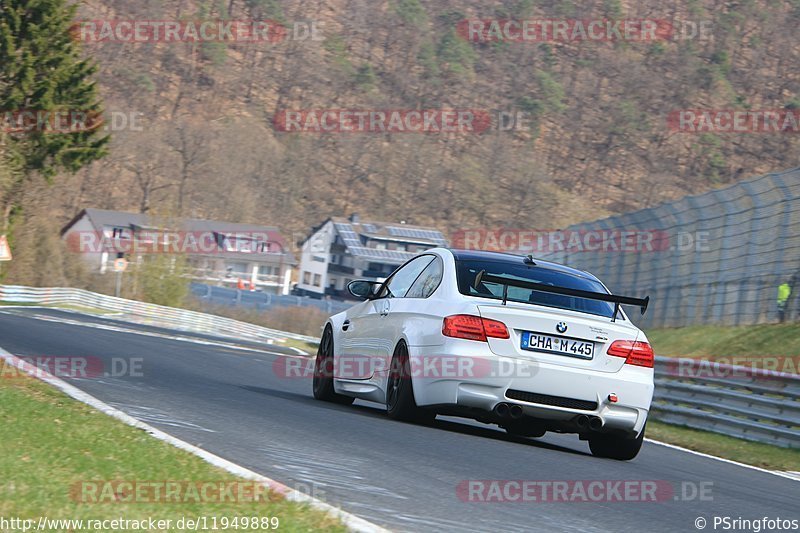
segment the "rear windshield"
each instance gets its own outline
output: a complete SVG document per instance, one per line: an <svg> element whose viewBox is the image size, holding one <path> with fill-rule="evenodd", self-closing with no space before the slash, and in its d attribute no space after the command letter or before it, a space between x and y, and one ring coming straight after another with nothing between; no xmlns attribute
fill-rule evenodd
<svg viewBox="0 0 800 533"><path fill-rule="evenodd" d="M503 300L503 285L483 281L476 290L473 285L477 274L484 269L489 274L554 286L608 294L607 290L597 281L550 269L526 265L521 259L517 262L461 260L456 262L458 286L461 293L466 295ZM611 318L615 307L612 303L571 296L549 293L518 287L508 287L508 300L586 313Z"/></svg>

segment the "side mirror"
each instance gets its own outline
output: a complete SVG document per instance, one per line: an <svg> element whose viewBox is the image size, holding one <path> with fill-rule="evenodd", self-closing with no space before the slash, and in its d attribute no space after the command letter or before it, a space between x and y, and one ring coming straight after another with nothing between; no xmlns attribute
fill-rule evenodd
<svg viewBox="0 0 800 533"><path fill-rule="evenodd" d="M363 280L354 280L347 285L348 292L355 297L359 299L368 300L374 298L377 288L383 283Z"/></svg>

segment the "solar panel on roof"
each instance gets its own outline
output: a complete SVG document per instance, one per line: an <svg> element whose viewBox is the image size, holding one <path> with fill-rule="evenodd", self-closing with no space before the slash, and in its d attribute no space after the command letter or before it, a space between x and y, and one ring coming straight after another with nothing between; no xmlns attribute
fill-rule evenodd
<svg viewBox="0 0 800 533"><path fill-rule="evenodd" d="M361 246L361 242L360 239L350 224L341 223L337 223L333 225L337 231L347 247Z"/></svg>
<svg viewBox="0 0 800 533"><path fill-rule="evenodd" d="M381 250L361 246L348 249L352 254L366 258L399 262L404 262L416 255L416 253L392 250Z"/></svg>
<svg viewBox="0 0 800 533"><path fill-rule="evenodd" d="M367 223L368 224L361 224L361 225L365 232L370 233L377 233L378 229L376 225Z"/></svg>
<svg viewBox="0 0 800 533"><path fill-rule="evenodd" d="M417 228L399 227L390 226L387 228L391 236L411 238L417 238L429 240L441 245L445 245L446 241L440 231L426 230Z"/></svg>

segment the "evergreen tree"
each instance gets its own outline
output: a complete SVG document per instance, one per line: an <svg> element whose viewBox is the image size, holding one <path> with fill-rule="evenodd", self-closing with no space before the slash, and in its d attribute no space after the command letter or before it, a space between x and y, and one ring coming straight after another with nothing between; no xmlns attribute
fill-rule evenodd
<svg viewBox="0 0 800 533"><path fill-rule="evenodd" d="M22 190L32 177L40 175L49 180L60 171L74 172L105 155L109 137L96 129L80 128L72 132L45 132L40 127L17 131L7 128L9 118L24 110L34 111L38 113L59 111L85 114L88 118L101 116L101 105L92 76L97 68L91 60L82 58L80 46L72 38L71 30L77 6L67 4L66 0L3 0L0 4L0 119L3 126L0 130L0 197L4 226L9 226L9 217L15 210Z"/></svg>

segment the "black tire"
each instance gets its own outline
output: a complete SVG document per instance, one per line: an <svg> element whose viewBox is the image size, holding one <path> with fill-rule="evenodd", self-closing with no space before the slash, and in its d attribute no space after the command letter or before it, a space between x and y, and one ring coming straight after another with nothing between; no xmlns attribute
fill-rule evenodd
<svg viewBox="0 0 800 533"><path fill-rule="evenodd" d="M610 435L600 435L589 437L589 446L591 451L594 456L619 460L632 460L637 456L642 446L645 432L644 428L637 438L627 438Z"/></svg>
<svg viewBox="0 0 800 533"><path fill-rule="evenodd" d="M313 378L313 394L316 399L343 405L349 405L353 403L354 398L349 396L341 395L335 392L333 382L333 335L330 326L326 326L322 337L320 343L316 357Z"/></svg>
<svg viewBox="0 0 800 533"><path fill-rule="evenodd" d="M408 351L405 344L401 342L396 347L392 359L387 382L386 403L388 417L394 420L421 423L429 423L433 421L436 413L417 407L414 397Z"/></svg>
<svg viewBox="0 0 800 533"><path fill-rule="evenodd" d="M508 434L515 436L533 438L538 438L545 435L546 431L543 427L534 423L522 421L514 422L501 426Z"/></svg>

